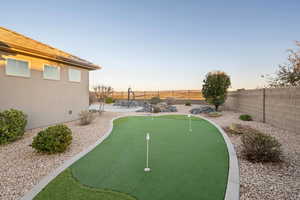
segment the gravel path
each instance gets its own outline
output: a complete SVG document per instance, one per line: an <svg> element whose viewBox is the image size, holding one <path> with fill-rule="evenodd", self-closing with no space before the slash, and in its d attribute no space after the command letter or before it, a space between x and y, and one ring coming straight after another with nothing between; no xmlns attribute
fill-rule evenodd
<svg viewBox="0 0 300 200"><path fill-rule="evenodd" d="M27 132L22 139L8 145L0 146L0 200L15 200L21 197L43 178L64 162L94 143L98 139L109 129L109 122L113 117L129 114L127 113L117 113L105 112L91 124L87 126L79 126L77 121L66 123L73 130L73 141L70 147L65 153L53 155L45 155L37 153L29 146L33 137L42 129L35 129ZM230 135L229 136L236 149L238 155L240 168L241 200L252 200L256 199L273 200L293 200L300 199L300 135L273 127L269 125L257 122L245 122L238 119L239 113L225 111L222 117L216 118L210 118L222 127L230 125L232 123L238 123L247 125L274 136L281 142L284 154L284 162L280 164L253 164L244 159L241 155L241 145L240 136ZM177 107L179 112L186 113L194 106L190 107L179 105Z"/></svg>
<svg viewBox="0 0 300 200"><path fill-rule="evenodd" d="M93 121L93 123L87 126L80 126L77 121L66 123L72 130L73 134L73 140L71 146L65 153L49 155L36 153L29 145L32 143L32 138L42 129L34 129L25 133L23 138L13 143L6 145L0 147L0 200L15 200L21 197L43 178L59 166L64 162L94 143L109 129L110 124L110 120L121 114L105 112L99 117Z"/></svg>

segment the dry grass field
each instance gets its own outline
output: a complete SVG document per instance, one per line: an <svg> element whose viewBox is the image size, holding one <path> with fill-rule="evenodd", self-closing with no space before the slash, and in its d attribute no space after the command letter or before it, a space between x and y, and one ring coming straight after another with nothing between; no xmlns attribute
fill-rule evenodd
<svg viewBox="0 0 300 200"><path fill-rule="evenodd" d="M178 99L200 100L202 100L204 99L202 95L200 90L169 90L167 91L134 91L135 97L135 99L150 99L157 96L161 98L161 99L165 99L169 97L172 97ZM126 99L128 93L124 91L114 91L112 95L113 98L116 99Z"/></svg>

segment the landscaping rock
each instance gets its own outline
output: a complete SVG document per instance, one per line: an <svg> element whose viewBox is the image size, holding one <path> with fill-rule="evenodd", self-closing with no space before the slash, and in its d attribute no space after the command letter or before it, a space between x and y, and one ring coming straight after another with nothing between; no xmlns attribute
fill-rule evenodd
<svg viewBox="0 0 300 200"><path fill-rule="evenodd" d="M153 108L154 107L150 104L146 102L144 102L144 104L142 106L143 108L139 110L135 111L138 112L152 112Z"/></svg>
<svg viewBox="0 0 300 200"><path fill-rule="evenodd" d="M204 106L205 105L201 106L197 107L199 108L194 108L189 111L191 114L195 114L206 113L215 112L215 109L209 106Z"/></svg>
<svg viewBox="0 0 300 200"><path fill-rule="evenodd" d="M143 106L144 102L136 101L119 100L118 100L117 102L113 104L113 106L117 106L128 107L138 107Z"/></svg>
<svg viewBox="0 0 300 200"><path fill-rule="evenodd" d="M135 112L153 112L154 109L159 110L161 111L159 112L177 112L177 110L176 106L168 105L165 103L160 103L156 105L154 105L150 104L146 102L142 105L143 107L143 108Z"/></svg>
<svg viewBox="0 0 300 200"><path fill-rule="evenodd" d="M176 107L176 106L169 105L167 108L169 111L170 112L177 112L178 111Z"/></svg>

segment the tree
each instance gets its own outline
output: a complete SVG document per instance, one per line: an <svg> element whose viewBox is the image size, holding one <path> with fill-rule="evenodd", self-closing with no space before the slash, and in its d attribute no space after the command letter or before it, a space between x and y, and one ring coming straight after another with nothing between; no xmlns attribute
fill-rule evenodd
<svg viewBox="0 0 300 200"><path fill-rule="evenodd" d="M209 104L213 104L215 107L216 111L218 111L218 107L224 103L227 97L227 89L230 87L231 83L230 78L225 72L217 71L215 72L209 72L206 76L205 80L203 81L204 83L202 87L202 93L204 97Z"/></svg>
<svg viewBox="0 0 300 200"><path fill-rule="evenodd" d="M288 51L289 55L288 56L288 62L282 65L279 65L279 69L273 77L269 75L267 75L268 83L269 83L269 87L295 87L300 86L300 49L297 51L290 49ZM300 48L300 42L296 42L296 46Z"/></svg>
<svg viewBox="0 0 300 200"><path fill-rule="evenodd" d="M98 85L94 87L93 90L94 93L98 103L99 103L99 113L103 112L104 111L104 107L106 98L110 96L113 92L113 88L109 86L99 85Z"/></svg>

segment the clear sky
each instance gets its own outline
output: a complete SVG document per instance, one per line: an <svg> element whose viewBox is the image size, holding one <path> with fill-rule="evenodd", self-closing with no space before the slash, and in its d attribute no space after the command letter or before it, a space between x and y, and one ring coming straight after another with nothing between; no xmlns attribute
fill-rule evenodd
<svg viewBox="0 0 300 200"><path fill-rule="evenodd" d="M249 1L239 0L207 1L195 0L152 0L148 1L138 0L104 0L76 0L64 1L46 0L32 1L28 0L8 1L3 0L1 4L0 25L15 31L103 66L102 70L90 73L90 84L101 83L110 85L117 90L124 90L129 86L136 90L191 89L200 89L206 73L213 70L221 70L226 72L231 76L233 89L240 88L255 88L264 84L260 75L275 72L279 64L285 62L287 54L286 49L295 47L293 41L300 40L300 0L253 0Z"/></svg>

